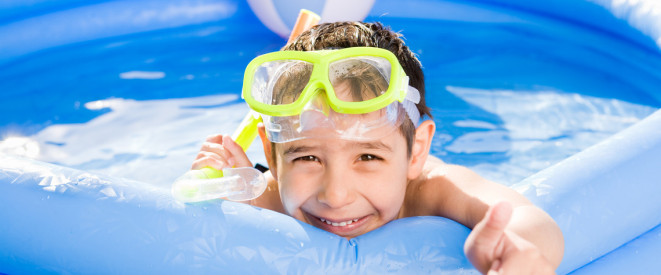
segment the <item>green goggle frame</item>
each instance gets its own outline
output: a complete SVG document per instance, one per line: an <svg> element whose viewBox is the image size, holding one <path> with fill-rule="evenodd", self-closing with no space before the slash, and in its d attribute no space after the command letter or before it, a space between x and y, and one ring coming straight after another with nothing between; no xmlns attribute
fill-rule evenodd
<svg viewBox="0 0 661 275"><path fill-rule="evenodd" d="M335 50L303 51L279 51L258 56L249 63L245 71L243 85L242 96L252 109L262 114L272 116L291 116L300 114L303 110L305 105L318 93L325 91L326 99L329 106L338 113L353 114L360 114L372 112L384 108L395 101L404 102L408 88L408 79L396 56L388 50L372 47L352 47ZM336 95L330 82L329 73L330 64L340 60L357 57L377 57L386 60L390 63L390 72L387 90L379 96L362 101L353 102L340 100ZM275 105L261 102L252 95L256 92L268 93L273 91L252 91L254 78L257 71L263 64L276 61L303 61L312 64L313 68L308 82L301 92L300 96L292 103Z"/></svg>

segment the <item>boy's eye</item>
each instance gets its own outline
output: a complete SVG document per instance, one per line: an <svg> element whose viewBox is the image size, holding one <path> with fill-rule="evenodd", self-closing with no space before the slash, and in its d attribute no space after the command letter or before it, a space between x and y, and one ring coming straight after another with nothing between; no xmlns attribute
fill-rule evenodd
<svg viewBox="0 0 661 275"><path fill-rule="evenodd" d="M307 156L299 157L295 159L295 161L299 160L304 161L313 161L315 162L320 160L317 157L310 155Z"/></svg>
<svg viewBox="0 0 661 275"><path fill-rule="evenodd" d="M383 159L379 157L374 155L368 154L364 154L359 157L359 160L364 161L368 161L381 160Z"/></svg>

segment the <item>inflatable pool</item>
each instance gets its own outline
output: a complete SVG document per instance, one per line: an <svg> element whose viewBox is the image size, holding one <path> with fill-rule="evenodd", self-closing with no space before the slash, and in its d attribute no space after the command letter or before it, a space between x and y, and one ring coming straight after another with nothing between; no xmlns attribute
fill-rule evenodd
<svg viewBox="0 0 661 275"><path fill-rule="evenodd" d="M205 135L232 132L248 109L239 97L243 68L255 55L279 49L285 41L276 32L291 25L290 15L302 7L294 2L315 2L304 7L323 15L328 6L324 1L268 1L258 5L232 0L105 1L31 1L6 1L0 4L0 244L0 273L14 274L57 273L225 273L238 272L271 273L476 273L462 254L463 243L469 231L457 223L437 217L421 217L398 220L358 238L347 240L274 212L227 201L181 204L171 198L168 185L187 169ZM439 128L431 152L446 161L466 165L486 177L510 185L549 213L558 223L565 235L565 255L558 274L648 273L661 265L661 214L659 170L661 163L661 110L661 5L654 1L582 0L527 1L521 0L422 0L408 1L382 0L368 6L366 21L380 21L403 33L409 46L419 55L427 76L428 100ZM247 151L252 160L264 163L258 145Z"/></svg>

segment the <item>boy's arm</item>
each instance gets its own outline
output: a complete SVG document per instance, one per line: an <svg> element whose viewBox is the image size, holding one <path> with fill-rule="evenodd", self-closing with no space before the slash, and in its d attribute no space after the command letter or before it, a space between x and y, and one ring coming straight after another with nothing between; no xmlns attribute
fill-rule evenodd
<svg viewBox="0 0 661 275"><path fill-rule="evenodd" d="M439 159L429 156L423 174L409 186L410 195L420 198L414 206L406 207L420 215L437 215L455 220L474 230L466 243L467 256L480 271L485 273L497 260L502 260L503 253L510 255L503 260L523 263L531 261L527 257L534 257L534 250L538 251L555 269L560 263L564 249L564 243L561 231L551 217L517 192L505 186L484 179L466 167L445 164ZM507 211L507 205L493 209L487 217L488 210L495 207L499 202L506 202L512 207L511 220ZM500 216L502 228L497 227ZM495 255L495 250L500 250L501 255ZM525 257L516 256L521 252ZM407 201L416 201L408 198ZM503 247L504 244L512 247ZM526 246L528 242L532 247Z"/></svg>

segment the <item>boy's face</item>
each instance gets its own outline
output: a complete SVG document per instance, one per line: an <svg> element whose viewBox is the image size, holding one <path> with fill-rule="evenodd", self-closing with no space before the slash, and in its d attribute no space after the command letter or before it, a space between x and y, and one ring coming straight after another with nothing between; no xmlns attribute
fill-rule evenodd
<svg viewBox="0 0 661 275"><path fill-rule="evenodd" d="M270 161L271 170L279 185L280 198L287 214L314 226L347 238L355 237L373 230L398 217L405 197L409 174L414 175L413 162L408 157L406 140L399 129L399 124L386 118L390 114L387 108L363 114L344 116L331 111L323 94L317 94L300 115L298 128L303 139L277 144L267 150L275 150L275 159ZM351 63L349 67L341 71L344 78L336 77L332 84L334 93L341 101L356 102L373 98L387 90L388 82L372 65ZM302 90L292 88L297 80L306 78L281 78L283 89L290 91ZM369 141L359 141L343 138L354 134L370 136ZM294 92L290 96L299 96Z"/></svg>
<svg viewBox="0 0 661 275"><path fill-rule="evenodd" d="M395 130L392 134L378 140L363 142L331 138L314 139L310 138L276 145L276 174L283 206L288 214L306 223L347 238L355 237L375 229L397 218L405 196L409 161L407 156L406 141L400 132Z"/></svg>

